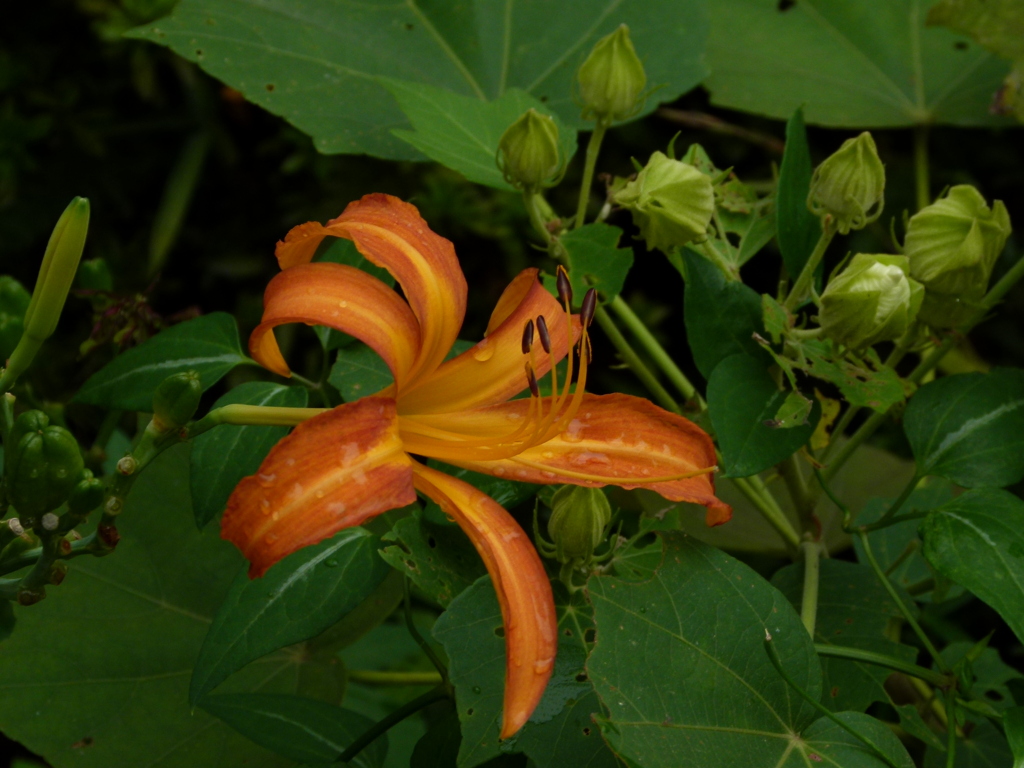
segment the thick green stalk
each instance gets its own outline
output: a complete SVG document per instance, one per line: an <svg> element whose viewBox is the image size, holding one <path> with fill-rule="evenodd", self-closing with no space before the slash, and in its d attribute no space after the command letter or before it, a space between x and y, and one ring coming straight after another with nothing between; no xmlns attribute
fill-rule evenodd
<svg viewBox="0 0 1024 768"><path fill-rule="evenodd" d="M821 262L827 248L836 233L836 229L829 216L823 219L822 233L817 243L785 301L784 306L791 311L795 311L810 289L813 283L816 270Z"/></svg>
<svg viewBox="0 0 1024 768"><path fill-rule="evenodd" d="M757 475L746 478L728 478L755 506L762 514L768 523L777 531L794 554L798 551L801 541L798 533L773 496Z"/></svg>
<svg viewBox="0 0 1024 768"><path fill-rule="evenodd" d="M815 644L815 651L821 656L846 659L854 661L859 661L899 671L911 676L928 682L935 686L944 688L950 685L952 678L930 669L913 664L894 657L862 649L837 646L829 644Z"/></svg>
<svg viewBox="0 0 1024 768"><path fill-rule="evenodd" d="M329 408L306 408L271 406L261 406L241 404L230 404L213 410L201 419L188 427L188 438L191 439L219 425L294 426L325 412Z"/></svg>
<svg viewBox="0 0 1024 768"><path fill-rule="evenodd" d="M681 414L681 408L631 346L604 308L599 305L596 310L595 317L598 323L606 334L625 364L633 371L662 407L676 414Z"/></svg>
<svg viewBox="0 0 1024 768"><path fill-rule="evenodd" d="M820 568L820 560L823 550L820 543L813 541L804 541L801 545L804 558L804 575L801 605L801 619L812 640L815 635L818 600Z"/></svg>
<svg viewBox="0 0 1024 768"><path fill-rule="evenodd" d="M436 701L449 697L447 685L440 685L400 707L373 725L341 753L336 763L344 764L350 762L366 747L401 721Z"/></svg>
<svg viewBox="0 0 1024 768"><path fill-rule="evenodd" d="M799 464L794 453L778 465L778 470L786 485L795 509L799 517L802 530L806 533L815 533L817 526L814 519L815 499L810 493Z"/></svg>
<svg viewBox="0 0 1024 768"><path fill-rule="evenodd" d="M577 228L583 225L589 200L594 173L602 141L609 124L602 119L598 119L597 123L588 141L578 203L573 227Z"/></svg>
<svg viewBox="0 0 1024 768"><path fill-rule="evenodd" d="M628 304L620 296L616 296L607 305L619 320L636 338L642 347L684 398L687 402L698 395L695 387Z"/></svg>

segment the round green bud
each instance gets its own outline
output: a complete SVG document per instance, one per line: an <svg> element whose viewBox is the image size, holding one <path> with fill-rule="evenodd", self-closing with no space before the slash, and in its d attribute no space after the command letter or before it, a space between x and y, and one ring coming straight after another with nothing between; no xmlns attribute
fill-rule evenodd
<svg viewBox="0 0 1024 768"><path fill-rule="evenodd" d="M104 484L99 479L95 478L90 470L86 469L82 474L80 481L76 484L67 501L69 512L80 517L86 515L102 503L105 495Z"/></svg>
<svg viewBox="0 0 1024 768"><path fill-rule="evenodd" d="M884 205L885 171L870 133L864 131L858 137L845 141L838 150L819 165L813 173L808 198L808 208L820 218L830 214L838 231L845 235L852 229L860 229L879 218Z"/></svg>
<svg viewBox="0 0 1024 768"><path fill-rule="evenodd" d="M628 27L623 23L611 34L599 40L578 71L577 76L585 119L595 118L599 120L613 121L625 119L637 113L641 107L643 92L646 85L646 76L643 65L636 53L630 37Z"/></svg>
<svg viewBox="0 0 1024 768"><path fill-rule="evenodd" d="M57 508L67 500L75 486L82 478L84 463L78 444L73 435L61 426L49 425L49 418L40 411L28 411L17 418L9 436L10 454L6 460L6 468L9 498L21 516L33 518Z"/></svg>
<svg viewBox="0 0 1024 768"><path fill-rule="evenodd" d="M857 254L840 274L832 279L821 296L821 306L818 319L825 336L836 342L855 349L865 348L882 341L899 339L916 318L921 306L924 293L922 286L908 277L908 264L905 256Z"/></svg>
<svg viewBox="0 0 1024 768"><path fill-rule="evenodd" d="M154 424L159 432L182 427L192 418L199 406L202 390L199 374L193 370L170 375L158 386L153 399Z"/></svg>
<svg viewBox="0 0 1024 768"><path fill-rule="evenodd" d="M1011 230L1010 219L1003 203L997 200L990 209L980 193L970 184L951 187L946 196L919 211L909 220L903 251L910 260L911 276L925 285L928 292L954 296L965 293L977 293L986 289L994 265Z"/></svg>
<svg viewBox="0 0 1024 768"><path fill-rule="evenodd" d="M612 197L615 203L631 211L633 219L649 249L658 249L667 253L690 242L704 238L714 210L714 191L710 178L693 166L670 158L661 152L655 152L635 180L629 183Z"/></svg>
<svg viewBox="0 0 1024 768"><path fill-rule="evenodd" d="M531 108L506 130L499 141L497 159L498 166L507 182L518 189L533 191L556 184L564 171L564 159L558 142L559 134L557 125L551 117L542 114Z"/></svg>
<svg viewBox="0 0 1024 768"><path fill-rule="evenodd" d="M79 288L88 290L113 291L113 278L106 261L102 257L93 259L85 260L80 263L76 279Z"/></svg>
<svg viewBox="0 0 1024 768"><path fill-rule="evenodd" d="M575 565L589 562L596 548L606 537L607 528L611 521L612 511L606 496L600 489L580 486L564 486L555 493L552 499L552 514L548 524L548 532L556 548L556 558L562 563Z"/></svg>
<svg viewBox="0 0 1024 768"><path fill-rule="evenodd" d="M8 276L0 276L0 367L2 367L16 347L22 335L24 326L23 319L31 298L30 294L19 282Z"/></svg>

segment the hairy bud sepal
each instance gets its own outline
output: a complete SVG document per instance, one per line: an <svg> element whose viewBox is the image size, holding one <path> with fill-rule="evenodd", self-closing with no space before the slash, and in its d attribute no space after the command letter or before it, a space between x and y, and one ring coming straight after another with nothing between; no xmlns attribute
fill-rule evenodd
<svg viewBox="0 0 1024 768"><path fill-rule="evenodd" d="M499 141L497 159L498 166L507 182L514 187L531 193L553 186L560 181L565 169L565 159L559 145L559 128L552 118L530 109L506 130Z"/></svg>
<svg viewBox="0 0 1024 768"><path fill-rule="evenodd" d="M622 24L612 33L598 41L578 71L577 80L583 109L582 118L610 122L626 119L638 113L642 107L646 77L643 65L636 53L630 37L628 27Z"/></svg>
<svg viewBox="0 0 1024 768"><path fill-rule="evenodd" d="M556 559L565 565L581 566L590 562L596 549L606 538L612 514L610 503L601 489L578 486L564 486L555 493L552 499L552 514L548 524L548 533L554 545Z"/></svg>
<svg viewBox="0 0 1024 768"><path fill-rule="evenodd" d="M840 274L830 280L820 299L821 307L818 318L824 335L835 342L854 349L862 349L882 341L898 339L905 333L920 311L924 293L923 287L908 276L909 268L906 256L857 254Z"/></svg>
<svg viewBox="0 0 1024 768"><path fill-rule="evenodd" d="M714 209L714 193L711 179L692 165L672 159L661 152L655 152L634 180L626 184L614 197L615 203L631 211L634 222L640 230L641 237L646 243L648 250L657 249L667 253L688 243L705 238Z"/></svg>
<svg viewBox="0 0 1024 768"><path fill-rule="evenodd" d="M858 230L880 217L884 205L885 172L872 137L867 131L857 137L844 142L838 150L819 165L813 173L808 198L808 207L816 215L823 218L830 214L840 234L848 234L851 229Z"/></svg>

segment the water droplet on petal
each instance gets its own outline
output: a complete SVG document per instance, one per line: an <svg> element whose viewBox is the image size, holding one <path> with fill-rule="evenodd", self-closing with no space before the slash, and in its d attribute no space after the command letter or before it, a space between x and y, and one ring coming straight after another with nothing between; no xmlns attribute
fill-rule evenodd
<svg viewBox="0 0 1024 768"><path fill-rule="evenodd" d="M486 341L479 343L473 353L474 359L481 362L485 362L493 357L495 347Z"/></svg>

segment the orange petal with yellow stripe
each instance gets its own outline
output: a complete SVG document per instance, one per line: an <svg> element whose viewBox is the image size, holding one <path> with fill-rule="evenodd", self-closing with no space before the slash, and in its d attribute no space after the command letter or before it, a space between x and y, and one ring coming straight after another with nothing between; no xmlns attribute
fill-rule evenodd
<svg viewBox="0 0 1024 768"><path fill-rule="evenodd" d="M370 194L348 205L344 212L325 226L312 222L294 227L277 247L277 257L283 270L311 260L324 236L331 235L352 240L361 254L373 263L388 270L398 281L421 327L422 349L411 377L433 371L444 359L458 335L465 314L467 286L452 243L432 231L414 206L390 195Z"/></svg>
<svg viewBox="0 0 1024 768"><path fill-rule="evenodd" d="M414 470L416 488L434 501L463 528L481 556L492 578L502 612L506 643L506 674L501 739L509 738L522 728L540 701L552 671L557 645L557 621L550 583L539 558L528 536L505 509L473 486L417 463Z"/></svg>
<svg viewBox="0 0 1024 768"><path fill-rule="evenodd" d="M250 337L249 350L257 361L274 372L288 377L290 372L271 329L279 325L298 322L331 327L360 339L377 352L387 364L399 385L404 382L414 364L420 348L420 333L419 326L408 305L390 288L379 280L353 267L330 263L302 264L279 274L272 279L265 292L263 320Z"/></svg>
<svg viewBox="0 0 1024 768"><path fill-rule="evenodd" d="M300 424L271 450L256 474L242 480L231 495L221 524L221 536L238 546L250 563L249 577L258 577L279 560L302 547L316 543L345 528L358 525L377 514L412 503L416 498L412 473L413 462L404 451L398 432L394 400L385 397L369 397L338 407Z"/></svg>
<svg viewBox="0 0 1024 768"><path fill-rule="evenodd" d="M525 363L532 358L522 352L523 330L528 321L544 316L549 332L552 351L550 355L545 352L536 333L533 348L533 367L538 378L546 374L553 364L564 358L568 349L567 313L539 282L537 269L531 268L523 271L511 282L500 297L490 321L485 339L465 352L444 363L435 371L419 381L413 388L403 391L399 404L400 413L417 414L440 413L463 411L503 402L526 388ZM573 316L574 338L580 333L578 316Z"/></svg>
<svg viewBox="0 0 1024 768"><path fill-rule="evenodd" d="M645 487L672 501L685 501L706 506L709 526L727 522L731 517L731 508L715 496L713 474L717 459L711 438L693 422L661 409L644 399L621 394L599 396L586 393L577 412L562 433L511 458L493 461L486 460L486 451L478 451L479 459L448 455L445 461L476 471L524 482L546 484L564 483L591 486L616 485L627 489ZM472 412L445 415L445 429L473 438L503 429L527 416L528 400L517 400Z"/></svg>

